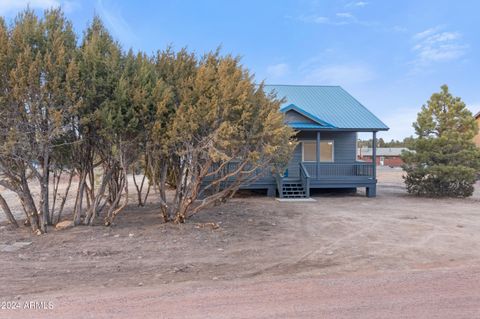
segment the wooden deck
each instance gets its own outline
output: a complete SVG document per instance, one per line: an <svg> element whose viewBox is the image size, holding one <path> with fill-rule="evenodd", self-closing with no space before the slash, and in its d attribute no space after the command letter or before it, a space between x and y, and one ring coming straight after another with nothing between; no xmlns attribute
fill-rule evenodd
<svg viewBox="0 0 480 319"><path fill-rule="evenodd" d="M310 162L301 162L310 176L311 180L338 179L345 180L353 178L357 179L374 178L374 166L370 163L359 162L351 163L332 163Z"/></svg>
<svg viewBox="0 0 480 319"><path fill-rule="evenodd" d="M297 182L302 184L307 197L310 196L310 190L317 188L350 188L365 187L368 198L376 196L376 185L375 166L371 163L358 162L348 163L332 163L310 162L300 162L298 174L291 174L299 178L276 176L276 185L281 198L284 194L280 190L285 188L285 184L289 184Z"/></svg>
<svg viewBox="0 0 480 319"><path fill-rule="evenodd" d="M301 185L304 196L309 198L311 189L322 188L354 188L365 187L367 191L367 197L374 197L376 194L376 183L375 168L372 163L359 162L345 163L300 162L298 165L298 171L294 172L290 171L290 176L282 176L278 175L274 176L269 172L258 172L261 177L249 184L242 185L240 189L266 189L269 196L274 196L278 193L281 198L285 195L283 190L295 184L297 188ZM235 164L233 163L226 168L230 170L235 168ZM208 183L208 179L204 182Z"/></svg>

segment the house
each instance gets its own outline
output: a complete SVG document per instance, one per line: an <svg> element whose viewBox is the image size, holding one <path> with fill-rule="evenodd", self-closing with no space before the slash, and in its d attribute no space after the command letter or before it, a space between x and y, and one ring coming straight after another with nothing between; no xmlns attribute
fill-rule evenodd
<svg viewBox="0 0 480 319"><path fill-rule="evenodd" d="M402 151L407 150L407 148L397 147L390 148L377 148L376 155L376 164L381 166L400 167L403 165L403 160L402 162L401 155ZM372 148L363 147L358 149L357 159L366 162L372 162L372 155L373 151Z"/></svg>
<svg viewBox="0 0 480 319"><path fill-rule="evenodd" d="M357 160L357 132L371 132L374 143L377 132L389 130L385 124L340 86L277 85L266 85L265 89L270 92L276 92L278 98L285 98L285 102L281 106L281 110L285 115L286 123L297 131L296 137L299 142L283 175L267 173L261 178L247 185L242 185L241 189L266 189L269 196L273 196L277 193L280 198L295 198L310 197L310 189L325 188L366 188L367 197L374 197L376 193L376 163L361 162ZM375 146L372 151L374 157L376 153Z"/></svg>
<svg viewBox="0 0 480 319"><path fill-rule="evenodd" d="M474 137L474 141L478 148L479 146L480 148L480 112L478 112L475 116L476 121L479 128L479 133Z"/></svg>

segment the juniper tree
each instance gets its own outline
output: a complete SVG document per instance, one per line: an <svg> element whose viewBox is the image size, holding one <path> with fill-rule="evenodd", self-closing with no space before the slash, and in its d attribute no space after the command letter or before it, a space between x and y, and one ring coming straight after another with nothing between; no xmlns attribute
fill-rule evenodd
<svg viewBox="0 0 480 319"><path fill-rule="evenodd" d="M53 200L50 212L52 223L59 222L67 200L74 177L77 175L78 162L76 158L78 148L80 143L78 127L78 110L81 106L83 102L82 90L83 86L80 80L78 64L79 54L77 48L73 55L65 75L64 96L65 96L64 105L65 110L62 118L64 122L62 127L63 133L58 139L52 153L52 163L50 168L53 172ZM62 193L59 189L61 178L64 172L68 174L68 180L65 191ZM56 205L59 201L58 210Z"/></svg>
<svg viewBox="0 0 480 319"><path fill-rule="evenodd" d="M74 51L76 47L76 40L70 24L64 17L60 10L47 10L43 19L39 19L32 10L28 9L18 15L10 32L6 45L2 45L7 51L6 61L0 62L5 69L4 78L2 82L4 99L1 128L5 141L1 153L7 185L19 195L33 228L40 228L42 232L46 232L46 225L50 223L49 204L49 176L52 152L63 132L65 109L65 76ZM38 181L41 193L40 202L36 204L30 190L31 176Z"/></svg>
<svg viewBox="0 0 480 319"><path fill-rule="evenodd" d="M172 150L173 159L171 169L175 177L175 196L167 208L169 218L173 218L174 222L181 223L204 207L230 198L242 184L252 182L274 163L286 162L292 149L290 141L293 132L284 123L283 115L279 111L280 101L265 94L263 85L256 86L247 70L240 65L239 59L229 56L221 57L218 52L206 54L199 63L193 82L192 90L181 96L182 100L171 121L167 134L169 138L167 142L168 149ZM194 205L196 198L202 198L201 204Z"/></svg>
<svg viewBox="0 0 480 319"><path fill-rule="evenodd" d="M160 51L153 57L130 51L125 55L120 46L111 36L98 17L94 17L78 46L71 24L60 10L48 10L40 19L29 9L17 16L10 31L0 19L0 183L18 195L33 231L45 232L47 223L60 219L74 175L79 175L73 214L74 224L91 224L101 212L105 211L105 222L108 226L128 202L128 171L144 170L140 185L134 180L140 205L144 204L142 189L146 178L158 188L161 208L164 221L182 222L203 207L226 199L233 195L241 184L257 178L265 169L285 162L292 150L289 141L292 131L283 124L283 118L278 109L280 102L273 96L264 94L263 85L257 86L237 58L211 53L201 59L184 49L176 53L171 49ZM69 173L68 184L64 193L60 194L60 182L64 171ZM39 201L31 192L32 183L38 184L41 194ZM167 187L175 188L173 201L167 198ZM199 196L203 201L198 205L193 204Z"/></svg>
<svg viewBox="0 0 480 319"><path fill-rule="evenodd" d="M120 73L120 66L121 50L119 44L115 42L98 17L94 17L93 21L84 34L79 54L78 65L79 78L82 101L76 109L74 123L78 141L75 151L76 166L79 173L79 180L74 213L74 224L80 224L82 215L86 214L84 223L91 224L94 218L105 206L104 195L112 174L108 167L103 167L100 185L95 186L95 168L104 165L109 165L110 148L100 132L102 128L102 109L113 100ZM87 206L84 211L84 194Z"/></svg>
<svg viewBox="0 0 480 319"><path fill-rule="evenodd" d="M51 223L51 218L49 200L49 176L52 162L54 162L52 155L56 147L61 147L64 141L63 136L64 132L65 118L69 115L68 103L69 105L68 96L66 96L67 86L66 78L69 66L74 57L76 48L76 37L73 31L71 23L66 19L60 9L53 9L45 12L43 21L44 37L44 51L40 77L42 106L37 115L39 119L38 126L39 135L44 137L39 139L39 162L41 166L41 173L34 171L39 181L41 188L41 209L43 218L47 223Z"/></svg>
<svg viewBox="0 0 480 319"><path fill-rule="evenodd" d="M109 164L103 167L112 171L112 177L109 183L109 205L104 222L107 226L112 223L116 216L128 203L128 173L132 164L139 159L140 148L139 144L144 141L144 131L143 120L145 103L148 108L149 83L148 79L143 79L144 75L140 73L143 60L142 54L136 57L131 50L123 59L121 73L112 99L103 105L100 112L102 127L100 133L105 144L103 146L106 150L107 156L104 161ZM120 203L122 196L124 200Z"/></svg>
<svg viewBox="0 0 480 319"><path fill-rule="evenodd" d="M155 59L155 75L156 79L153 91L154 102L152 112L151 122L146 125L149 135L146 146L147 166L147 174L149 178L159 191L160 202L163 219L167 223L170 219L170 207L167 198L167 188L170 186L175 187L175 177L172 169L173 165L178 159L172 144L169 143L171 136L169 130L174 117L177 111L190 95L194 84L194 80L197 70L197 60L195 56L183 49L176 53L170 48L166 50L157 52Z"/></svg>
<svg viewBox="0 0 480 319"><path fill-rule="evenodd" d="M12 30L7 33L8 37L2 36L3 42L1 46L3 52L0 63L2 69L2 106L1 110L2 114L1 128L0 155L2 178L1 182L3 186L15 192L18 196L24 208L28 220L34 231L39 230L41 222L34 199L30 190L29 180L30 176L29 166L33 166L38 154L31 152L35 145L36 133L32 124L33 120L30 109L37 108L39 102L34 93L39 91L38 74L41 59L40 50L42 34L41 23L33 13L27 10L19 15L15 20ZM32 96L32 101L28 98Z"/></svg>
<svg viewBox="0 0 480 319"><path fill-rule="evenodd" d="M8 32L4 20L0 16L0 114L1 118L7 117L8 85L8 72L10 68L9 64L8 47ZM4 198L0 193L0 205L7 219L14 225L18 227L17 222ZM0 180L5 178L4 172L5 168L4 154L0 155ZM0 143L4 144L6 135L6 127L2 126L0 134Z"/></svg>
<svg viewBox="0 0 480 319"><path fill-rule="evenodd" d="M137 158L132 168L132 173L134 185L137 192L137 200L139 206L144 206L149 195L152 184L152 180L147 177L149 162L149 157L147 151L148 142L151 138L152 125L155 118L155 95L158 78L155 69L155 64L153 58L143 53L138 53L135 58L134 69L134 73L132 71L129 91L130 93L129 99L131 104L135 109L135 117L138 122L136 141L136 148ZM140 173L142 177L137 183L136 173ZM146 193L142 193L146 185Z"/></svg>
<svg viewBox="0 0 480 319"><path fill-rule="evenodd" d="M471 196L474 190L475 174L480 167L480 150L476 148L472 140L478 130L477 126L471 112L467 109L465 103L458 97L454 97L449 91L447 85L442 85L440 93L434 93L418 114L417 120L413 125L417 138L410 144L411 152L405 152L402 157L405 163L404 168L407 176L404 177L408 192L419 195L463 197Z"/></svg>

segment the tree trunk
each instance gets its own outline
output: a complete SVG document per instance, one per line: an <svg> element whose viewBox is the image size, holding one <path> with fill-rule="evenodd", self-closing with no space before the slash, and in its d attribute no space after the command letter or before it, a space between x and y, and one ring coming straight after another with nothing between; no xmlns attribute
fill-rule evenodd
<svg viewBox="0 0 480 319"><path fill-rule="evenodd" d="M89 180L90 185L89 186L87 182L86 184L85 191L87 195L86 198L87 204L87 208L86 210L88 211L95 201L95 169L94 165L90 165L89 171L87 175Z"/></svg>
<svg viewBox="0 0 480 319"><path fill-rule="evenodd" d="M137 184L135 170L132 171L133 182L137 192L138 206L142 207L146 204L145 203L142 199L142 192L143 190L146 177L146 175L144 174L139 186L138 183Z"/></svg>
<svg viewBox="0 0 480 319"><path fill-rule="evenodd" d="M112 205L109 208L107 215L105 219L105 225L110 226L114 221L117 215L127 206L129 201L128 180L128 165L126 157L124 154L120 153L120 157L119 162L120 166L119 168L120 174L115 184L115 191ZM119 204L123 193L125 193L125 199L122 205ZM121 150L121 144L119 148Z"/></svg>
<svg viewBox="0 0 480 319"><path fill-rule="evenodd" d="M21 177L22 190L19 195L23 205L27 213L30 223L31 229L32 227L33 232L38 232L40 227L40 222L36 205L31 193L26 176Z"/></svg>
<svg viewBox="0 0 480 319"><path fill-rule="evenodd" d="M56 205L58 194L59 185L61 180L62 172L62 170L61 169L57 175L57 170L54 170L53 181L53 193L52 206L50 210L50 220L53 225L54 221L54 217Z"/></svg>
<svg viewBox="0 0 480 319"><path fill-rule="evenodd" d="M143 200L143 202L144 206L147 202L147 201L151 188L152 185L150 181L149 181L146 193Z"/></svg>
<svg viewBox="0 0 480 319"><path fill-rule="evenodd" d="M159 186L161 205L161 211L164 223L165 222L166 223L170 221L170 217L169 208L167 203L166 192L166 183L168 168L168 166L165 162L162 167Z"/></svg>
<svg viewBox="0 0 480 319"><path fill-rule="evenodd" d="M27 191L24 191L21 196L21 200L27 214L29 222L33 232L37 233L40 229L40 222L37 209L36 208L35 204L32 197L31 196Z"/></svg>
<svg viewBox="0 0 480 319"><path fill-rule="evenodd" d="M76 202L75 205L73 223L74 221L74 225L78 225L81 223L82 207L83 198L85 186L86 178L86 174L88 173L84 169L81 173L77 190Z"/></svg>
<svg viewBox="0 0 480 319"><path fill-rule="evenodd" d="M175 214L175 217L173 222L177 224L186 222L187 214L188 206L190 205L183 205L183 203L180 203L178 210Z"/></svg>
<svg viewBox="0 0 480 319"><path fill-rule="evenodd" d="M101 202L101 199L104 198L106 187L112 177L112 169L109 168L104 174L102 181L102 182L98 191L94 196L95 200L91 203L91 205L87 211L84 221L85 226L86 225L91 225L93 222L94 218L98 215Z"/></svg>
<svg viewBox="0 0 480 319"><path fill-rule="evenodd" d="M7 218L11 224L18 228L19 227L17 222L10 209L6 201L2 195L0 193L0 205L2 208Z"/></svg>
<svg viewBox="0 0 480 319"><path fill-rule="evenodd" d="M67 187L65 191L65 194L62 199L56 221L56 223L60 222L60 219L66 202L69 192L75 172L73 169L70 174L69 181Z"/></svg>
<svg viewBox="0 0 480 319"><path fill-rule="evenodd" d="M42 168L42 173L40 181L41 191L41 208L40 206L41 214L41 225L40 225L42 232L47 232L47 225L51 223L49 211L49 155L47 149L44 153L44 156Z"/></svg>

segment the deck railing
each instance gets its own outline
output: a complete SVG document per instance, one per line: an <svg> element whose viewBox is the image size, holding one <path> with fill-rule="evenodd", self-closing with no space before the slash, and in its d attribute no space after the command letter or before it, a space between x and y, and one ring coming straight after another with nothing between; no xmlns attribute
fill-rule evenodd
<svg viewBox="0 0 480 319"><path fill-rule="evenodd" d="M307 169L301 161L300 163L300 172L299 172L301 182L307 198L310 197L310 174L309 174Z"/></svg>
<svg viewBox="0 0 480 319"><path fill-rule="evenodd" d="M370 163L363 163L359 162L353 163L329 163L307 162L302 163L306 170L312 178L317 179L327 178L356 177L373 177L373 165Z"/></svg>
<svg viewBox="0 0 480 319"><path fill-rule="evenodd" d="M374 178L374 168L372 163L361 162L347 163L300 162L299 165L299 173L298 177L305 189L309 189L308 185L315 180L322 180L341 179L347 177L362 179L360 178ZM226 165L218 174L205 178L206 182L220 177L232 172L238 168L238 163L232 162ZM274 173L272 177L274 178L278 189L282 190L284 177L277 173ZM271 176L267 169L257 169L255 173L249 176L252 178L264 176ZM225 182L225 184L239 177L243 174L240 172L239 174L228 178ZM210 169L213 170L219 167L215 165Z"/></svg>
<svg viewBox="0 0 480 319"><path fill-rule="evenodd" d="M224 166L220 171L213 175L210 175L204 179L207 180L212 180L220 178L225 175L236 171L239 167L240 161L231 161ZM251 165L247 165L235 175L228 178L227 181L230 181L240 177L244 177L244 172L251 170ZM266 169L258 168L254 172L250 172L248 175L249 178L261 177L267 172ZM215 163L210 167L209 172L216 171L219 167L221 163Z"/></svg>

